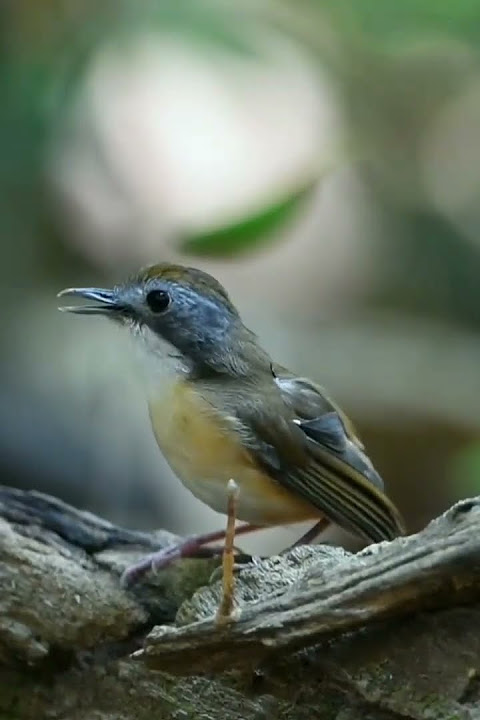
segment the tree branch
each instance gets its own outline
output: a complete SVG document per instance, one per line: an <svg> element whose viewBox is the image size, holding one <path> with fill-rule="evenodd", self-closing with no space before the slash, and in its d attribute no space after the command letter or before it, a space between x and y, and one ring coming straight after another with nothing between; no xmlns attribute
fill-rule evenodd
<svg viewBox="0 0 480 720"><path fill-rule="evenodd" d="M480 717L480 683L476 678L480 645L479 569L480 547L480 499L462 501L418 535L370 547L355 555L330 546L301 547L277 557L255 561L239 570L236 590L239 618L228 627L216 627L214 618L221 592L220 582L208 582L219 561L200 559L179 562L128 592L121 588L117 577L137 556L176 539L165 531L149 534L126 530L43 495L0 488L0 710L9 718L67 717L73 720L167 718L329 718L467 718Z"/></svg>
<svg viewBox="0 0 480 720"><path fill-rule="evenodd" d="M262 661L271 654L314 645L324 638L331 638L389 618L398 617L414 611L457 605L480 597L480 580L476 563L480 555L480 505L475 501L465 501L457 505L418 535L372 546L353 556L337 548L302 547L291 551L287 556L262 562L260 578L258 569L244 571L240 592L244 591L252 581L265 597L245 605L237 622L227 629L216 629L211 610L218 601L218 585L205 590L183 609L179 619L184 622L205 618L200 622L180 628L168 626L158 627L148 637L143 655L151 667L181 671L219 671L227 661L233 666ZM283 587L271 587L267 575L274 570L281 572Z"/></svg>

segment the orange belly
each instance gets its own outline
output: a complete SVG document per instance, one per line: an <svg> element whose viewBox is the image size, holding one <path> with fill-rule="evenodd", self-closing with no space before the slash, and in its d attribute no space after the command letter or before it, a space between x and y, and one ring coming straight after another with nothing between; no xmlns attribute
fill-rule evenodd
<svg viewBox="0 0 480 720"><path fill-rule="evenodd" d="M238 519L258 525L283 525L321 517L318 510L280 485L260 468L248 450L242 447L227 420L223 420L199 394L192 390L192 386L183 381L177 381L170 391L149 401L150 418L157 443L173 471L187 488L199 499L216 511L222 513L227 513L227 483L232 477L240 488L237 512Z"/></svg>

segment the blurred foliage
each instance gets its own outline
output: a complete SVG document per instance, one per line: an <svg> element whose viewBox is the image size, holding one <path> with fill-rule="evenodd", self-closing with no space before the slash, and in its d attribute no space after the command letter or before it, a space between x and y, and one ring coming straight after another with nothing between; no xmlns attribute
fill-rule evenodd
<svg viewBox="0 0 480 720"><path fill-rule="evenodd" d="M480 443L474 442L467 447L464 451L455 456L452 465L452 474L453 482L457 487L462 496L470 497L480 494Z"/></svg>
<svg viewBox="0 0 480 720"><path fill-rule="evenodd" d="M476 302L480 272L480 255L478 248L467 242L449 220L440 214L421 210L400 213L398 208L389 207L390 217L395 223L395 232L402 239L399 243L394 237L385 254L384 267L389 281L374 289L369 301L384 308L400 309L418 316L437 318L472 329L480 328L480 305Z"/></svg>
<svg viewBox="0 0 480 720"><path fill-rule="evenodd" d="M14 195L4 196L7 211L16 208L15 189L30 184L32 206L42 198L36 191L44 178L32 171L35 166L40 174L42 154L57 113L68 112L69 103L95 54L104 45L126 47L142 32L177 33L195 43L257 59L262 56L263 32L281 32L317 53L319 62L333 70L341 89L348 114L353 162L360 161L371 182L378 184L379 201L395 215L402 200L421 201L422 190L415 175L415 145L431 113L456 85L459 73L452 67L435 68L428 52L410 55L417 42L438 38L462 41L472 54L478 55L477 39L480 32L480 8L474 0L461 0L454 4L445 0L382 2L343 0L334 4L320 0L236 5L227 2L176 0L157 0L85 3L81 6L61 0L39 3L33 0L4 4L0 10L4 41L0 74L0 148L5 185ZM298 188L288 198L268 204L253 215L196 237L183 238L183 248L193 253L219 255L248 250L288 219L305 190ZM406 243L396 241L397 248L406 247L406 256L409 263L408 237L422 235L424 227L413 218L404 223ZM8 231L20 237L19 213L5 212L4 224L14 223ZM428 253L420 265L429 261Z"/></svg>
<svg viewBox="0 0 480 720"><path fill-rule="evenodd" d="M478 41L480 34L478 3L474 0L459 0L453 3L448 0L404 0L400 3L393 0L384 0L380 2L373 0L362 0L355 2L348 0L339 0L335 5L334 13L349 19L349 25L358 31L376 39L383 46L402 45L418 38L430 37L435 34L456 35L461 39L474 43Z"/></svg>

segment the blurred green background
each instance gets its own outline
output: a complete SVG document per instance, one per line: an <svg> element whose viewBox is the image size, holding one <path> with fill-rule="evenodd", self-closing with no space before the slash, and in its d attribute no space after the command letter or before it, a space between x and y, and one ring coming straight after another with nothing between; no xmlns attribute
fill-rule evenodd
<svg viewBox="0 0 480 720"><path fill-rule="evenodd" d="M0 457L3 483L50 492L129 526L166 528L183 533L221 526L224 520L200 504L172 477L154 443L128 337L104 321L63 316L56 311L56 292L65 286L110 284L149 261L172 260L197 265L217 276L275 359L322 383L354 419L374 461L413 533L456 500L480 492L480 4L473 1L365 0L241 3L164 0L71 3L64 0L11 0L0 6L0 290L3 323L0 347ZM304 528L288 528L241 541L246 550L273 551L294 540Z"/></svg>

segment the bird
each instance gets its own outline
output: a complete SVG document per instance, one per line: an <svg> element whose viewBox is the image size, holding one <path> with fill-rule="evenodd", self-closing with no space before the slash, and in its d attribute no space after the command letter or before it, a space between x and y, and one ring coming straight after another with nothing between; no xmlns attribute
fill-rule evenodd
<svg viewBox="0 0 480 720"><path fill-rule="evenodd" d="M65 312L86 315L101 315L130 328L141 351L147 378L147 402L154 437L172 471L193 495L219 513L231 515L244 523L236 528L237 535L259 529L308 521L316 523L299 541L310 542L332 522L371 543L389 541L406 532L402 515L386 494L382 480L349 418L318 384L276 363L262 347L256 334L247 328L223 285L211 275L199 269L178 264L160 263L143 268L113 288L67 288L57 296L81 299L80 304L59 307ZM135 582L151 568L160 569L179 557L198 555L207 543L225 538L225 530L190 536L177 545L162 549L128 569L123 579L128 585Z"/></svg>

